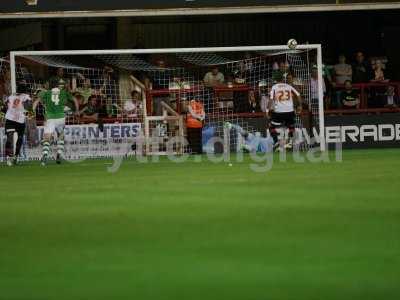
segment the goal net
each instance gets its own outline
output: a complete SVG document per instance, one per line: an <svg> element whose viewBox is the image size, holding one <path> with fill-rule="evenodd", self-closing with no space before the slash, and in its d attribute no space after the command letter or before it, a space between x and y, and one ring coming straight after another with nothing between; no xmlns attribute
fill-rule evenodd
<svg viewBox="0 0 400 300"><path fill-rule="evenodd" d="M192 153L192 145L184 140L187 136L186 121L192 101L202 104L205 115L202 125L201 147L203 152L241 151L245 139L242 132L257 133L261 136L268 137L268 118L266 112L270 89L280 75L301 93L303 102L303 113L296 118L296 140L299 148L306 149L314 143L310 137L317 137L317 142L323 138L323 126L321 49L319 45L300 45L294 50L281 46L175 49L55 51L11 52L10 64L2 60L1 73L10 72L13 92L17 92L19 84L25 84L33 98L42 90L50 89L51 80L62 80L66 87L79 102L81 113L78 117L73 112L74 107L66 107L67 125L65 133L66 157L72 159L91 157L108 157L116 155L161 154L171 151L175 153ZM25 144L22 152L26 159L39 159L41 146ZM44 107L38 106L36 116L40 138L43 131ZM311 75L314 66L319 72L318 85L312 84ZM227 130L226 123L235 125Z"/></svg>

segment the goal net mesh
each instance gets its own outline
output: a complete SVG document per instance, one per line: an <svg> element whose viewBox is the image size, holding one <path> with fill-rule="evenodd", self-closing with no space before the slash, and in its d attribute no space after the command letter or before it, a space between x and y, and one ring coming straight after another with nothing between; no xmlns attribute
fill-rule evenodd
<svg viewBox="0 0 400 300"><path fill-rule="evenodd" d="M66 137L66 157L72 159L87 157L101 157L117 155L127 155L159 153L165 150L170 139L187 135L178 119L161 118L166 115L162 102L170 107L177 115L182 116L184 125L189 106L192 100L202 103L205 113L202 132L202 151L207 152L223 152L223 141L227 134L224 125L228 122L242 128L240 132L232 130L229 134L229 147L231 151L240 151L243 141L239 133L247 132L252 133L259 132L260 136L268 137L268 124L265 112L268 102L269 91L279 75L283 75L285 81L293 86L301 93L304 109L303 115L296 116L296 125L298 132L313 127L318 128L319 122L318 118L319 112L318 101L312 101L310 74L317 55L316 50L294 50L284 49L277 51L192 52L131 54L61 55L40 55L34 52L30 55L16 56L16 86L23 83L28 85L30 94L34 97L41 90L49 89L49 82L55 78L64 80L66 88L74 95L83 111L79 117L72 113L72 107L66 107L67 120ZM40 145L32 146L25 142L23 152L26 159L38 159L40 155ZM131 147L136 143L148 141L152 138L159 138L159 149L154 149L148 145L143 147ZM5 60L0 60L0 75L5 79L9 74L9 63ZM44 122L44 107L38 106L36 113L38 126ZM93 111L92 106L96 107L97 117L105 125L101 129L97 121L88 113ZM298 144L303 149L309 147L310 141L300 137ZM185 143L181 151L190 153L193 149ZM4 147L4 134L0 144Z"/></svg>

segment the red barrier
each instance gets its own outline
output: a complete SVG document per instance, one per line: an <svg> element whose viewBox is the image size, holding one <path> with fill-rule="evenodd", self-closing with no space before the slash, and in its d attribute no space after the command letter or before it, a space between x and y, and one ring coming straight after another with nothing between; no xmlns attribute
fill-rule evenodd
<svg viewBox="0 0 400 300"><path fill-rule="evenodd" d="M360 90L360 109L364 109L368 108L368 102L367 104L368 98L368 90L375 88L379 88L393 86L395 89L395 95L398 96L400 95L400 82L394 82L396 81L391 82L387 81L389 82L378 82L360 83L356 83L352 84L354 90ZM340 84L336 85L336 89L343 90L344 90L344 86L343 84L339 85Z"/></svg>

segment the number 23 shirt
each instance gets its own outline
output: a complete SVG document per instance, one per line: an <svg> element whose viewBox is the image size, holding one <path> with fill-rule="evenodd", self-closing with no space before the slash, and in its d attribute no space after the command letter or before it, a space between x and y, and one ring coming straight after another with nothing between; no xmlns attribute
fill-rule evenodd
<svg viewBox="0 0 400 300"><path fill-rule="evenodd" d="M278 113L290 112L294 112L293 95L294 93L296 96L300 96L300 93L294 88L290 85L285 83L279 83L274 85L273 85L271 90L270 93L270 99L273 101L274 105L274 111Z"/></svg>

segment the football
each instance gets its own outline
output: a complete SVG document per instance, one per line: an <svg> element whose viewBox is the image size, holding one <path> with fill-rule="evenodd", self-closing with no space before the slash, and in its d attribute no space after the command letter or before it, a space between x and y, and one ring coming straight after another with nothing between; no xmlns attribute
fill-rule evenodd
<svg viewBox="0 0 400 300"><path fill-rule="evenodd" d="M297 41L295 39L291 39L287 42L287 46L291 49L295 49L297 46Z"/></svg>

